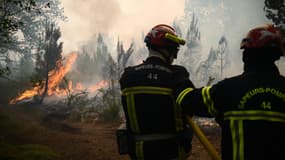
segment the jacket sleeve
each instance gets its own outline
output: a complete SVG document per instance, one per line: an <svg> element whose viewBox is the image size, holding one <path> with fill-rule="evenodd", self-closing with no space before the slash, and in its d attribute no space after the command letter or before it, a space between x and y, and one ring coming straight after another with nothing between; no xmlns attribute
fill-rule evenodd
<svg viewBox="0 0 285 160"><path fill-rule="evenodd" d="M194 84L192 82L190 79L190 75L188 71L183 67L181 66L175 65L174 64L173 69L174 75L173 73L174 81L174 94L177 96L183 89L188 87L195 88Z"/></svg>
<svg viewBox="0 0 285 160"><path fill-rule="evenodd" d="M127 78L128 77L127 74L128 76L131 72L132 68L130 67L126 67L128 68L125 68L123 73L121 75L119 81L120 86L121 90L125 88L127 85L129 81Z"/></svg>
<svg viewBox="0 0 285 160"><path fill-rule="evenodd" d="M210 87L201 87L203 88L196 89L190 88L186 88L180 92L178 96L177 97L176 101L182 108L183 112L191 116L195 115L205 117L213 117L215 114L215 110L212 109L213 102L210 97Z"/></svg>

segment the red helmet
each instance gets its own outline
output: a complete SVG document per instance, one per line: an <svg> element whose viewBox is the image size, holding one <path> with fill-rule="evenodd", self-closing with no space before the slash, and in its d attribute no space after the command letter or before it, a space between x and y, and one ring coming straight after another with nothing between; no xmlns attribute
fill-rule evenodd
<svg viewBox="0 0 285 160"><path fill-rule="evenodd" d="M146 46L157 48L166 48L176 47L176 49L179 45L183 45L185 44L185 40L177 36L176 32L175 31L171 26L163 24L160 24L153 27L146 36L144 42L148 45Z"/></svg>
<svg viewBox="0 0 285 160"><path fill-rule="evenodd" d="M267 24L265 25L251 29L247 34L245 38L241 41L240 47L241 49L250 48L261 48L272 47L276 48L280 50L283 56L284 56L284 42L283 37L281 33L278 28L271 24Z"/></svg>

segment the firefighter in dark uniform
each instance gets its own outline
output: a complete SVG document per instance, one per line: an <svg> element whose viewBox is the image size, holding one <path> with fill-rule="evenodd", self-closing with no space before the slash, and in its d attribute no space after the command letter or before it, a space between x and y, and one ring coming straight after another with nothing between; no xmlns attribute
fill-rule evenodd
<svg viewBox="0 0 285 160"><path fill-rule="evenodd" d="M223 160L257 160L284 159L285 133L285 78L281 76L277 67L274 62L284 55L283 37L279 30L271 24L267 24L262 26L251 29L242 41L240 46L243 51L242 59L244 63L244 72L240 75L222 80L216 84L198 89L187 88L180 92L178 92L177 103L180 104L184 112L190 115L205 116L214 116L222 129L222 137L221 144Z"/></svg>
<svg viewBox="0 0 285 160"><path fill-rule="evenodd" d="M129 139L131 139L129 145L130 150L129 153L131 159L143 160L184 160L188 156L191 149L192 131L185 123L181 110L175 103L175 98L173 92L177 86L194 87L192 83L189 79L189 74L184 67L171 64L176 57L179 50L179 46L185 44L185 42L182 38L178 37L174 29L170 26L164 24L160 24L152 28L150 32L146 35L145 40L146 45L149 51L149 55L143 63L138 65L125 68L120 80L120 84L122 92L122 104L126 118L127 128L130 134Z"/></svg>

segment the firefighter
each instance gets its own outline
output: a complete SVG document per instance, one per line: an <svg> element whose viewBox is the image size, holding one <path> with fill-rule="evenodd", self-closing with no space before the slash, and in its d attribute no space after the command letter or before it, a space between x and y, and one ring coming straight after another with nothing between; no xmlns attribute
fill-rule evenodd
<svg viewBox="0 0 285 160"><path fill-rule="evenodd" d="M188 156L191 149L192 131L186 124L180 108L175 104L174 91L176 86L192 87L193 89L194 86L190 80L189 74L185 68L181 66L172 64L174 59L177 58L177 54L179 50L179 46L185 44L185 40L179 37L171 26L163 24L160 24L153 27L146 36L144 41L149 51L149 55L141 64L125 68L125 69L120 79L120 85L122 92L122 104L126 119L126 123L129 136L129 154L132 160L172 160L176 159L183 160Z"/></svg>
<svg viewBox="0 0 285 160"><path fill-rule="evenodd" d="M176 100L178 104L182 107L183 112L191 116L195 115L209 117L214 117L219 124L222 130L222 134L221 147L223 160L254 160L283 159L284 155L285 137L285 78L280 73L274 62L284 55L284 47L283 38L278 28L271 24L266 24L250 30L242 41L240 47L243 51L241 56L244 63L244 72L240 75L224 79L216 84L196 89L190 88L186 88L179 93Z"/></svg>

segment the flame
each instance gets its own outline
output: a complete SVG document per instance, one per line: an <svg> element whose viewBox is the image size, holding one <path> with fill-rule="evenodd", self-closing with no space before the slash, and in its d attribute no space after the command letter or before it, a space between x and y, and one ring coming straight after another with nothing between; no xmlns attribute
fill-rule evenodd
<svg viewBox="0 0 285 160"><path fill-rule="evenodd" d="M62 65L61 61L59 61L58 60L56 69L53 70L49 72L49 77L48 84L49 82L48 88L49 86L47 93L48 95L52 95L54 91L55 92L59 92L57 87L58 85L64 77L71 69L72 65L75 61L77 57L77 54L75 53L71 53L67 58L66 56L66 61L65 65ZM14 104L19 101L30 98L34 97L36 95L43 94L44 90L44 88L38 83L31 89L29 89L25 91L19 96L15 98L10 101L10 104ZM45 83L46 82L41 83L44 85Z"/></svg>
<svg viewBox="0 0 285 160"><path fill-rule="evenodd" d="M102 88L108 85L108 82L104 80L101 81L95 85L93 86L88 87L88 91L90 92L94 92L101 88Z"/></svg>
<svg viewBox="0 0 285 160"><path fill-rule="evenodd" d="M73 86L72 88L72 82L68 85L71 85L69 89L72 92L79 92L83 90L85 90L90 93L93 93L97 91L97 90L105 87L109 84L108 81L104 80L101 80L101 81L94 85L85 85L81 83L77 83L74 88Z"/></svg>
<svg viewBox="0 0 285 160"><path fill-rule="evenodd" d="M67 58L66 65L61 67L60 68L60 64L58 68L58 69L53 70L49 72L49 79L48 83L49 83L48 95L52 95L52 94L54 90L58 85L64 77L71 69L72 65L75 61L78 55L75 53L71 53Z"/></svg>
<svg viewBox="0 0 285 160"><path fill-rule="evenodd" d="M70 93L79 92L85 89L89 92L93 93L94 92L95 92L99 89L104 87L108 85L108 81L104 80L103 80L99 82L95 85L91 86L78 83L77 83L74 88L73 85L72 81L68 81L67 85L68 89L61 89L58 86L59 84L67 73L71 70L72 66L75 61L77 57L77 53L71 53L66 59L65 65L64 66L60 60L57 64L57 68L49 72L48 88L47 95L50 96L62 97L66 95L66 91L68 90ZM41 85L39 83L37 84L31 89L25 91L19 96L15 98L10 101L10 104L14 104L22 100L31 98L37 95L42 95L44 92L44 87L40 87L45 85L45 82L42 82Z"/></svg>
<svg viewBox="0 0 285 160"><path fill-rule="evenodd" d="M19 97L15 98L10 101L10 104L14 104L19 101L29 98L30 98L38 94L38 93L40 86L37 84L35 87L29 90L24 91Z"/></svg>

